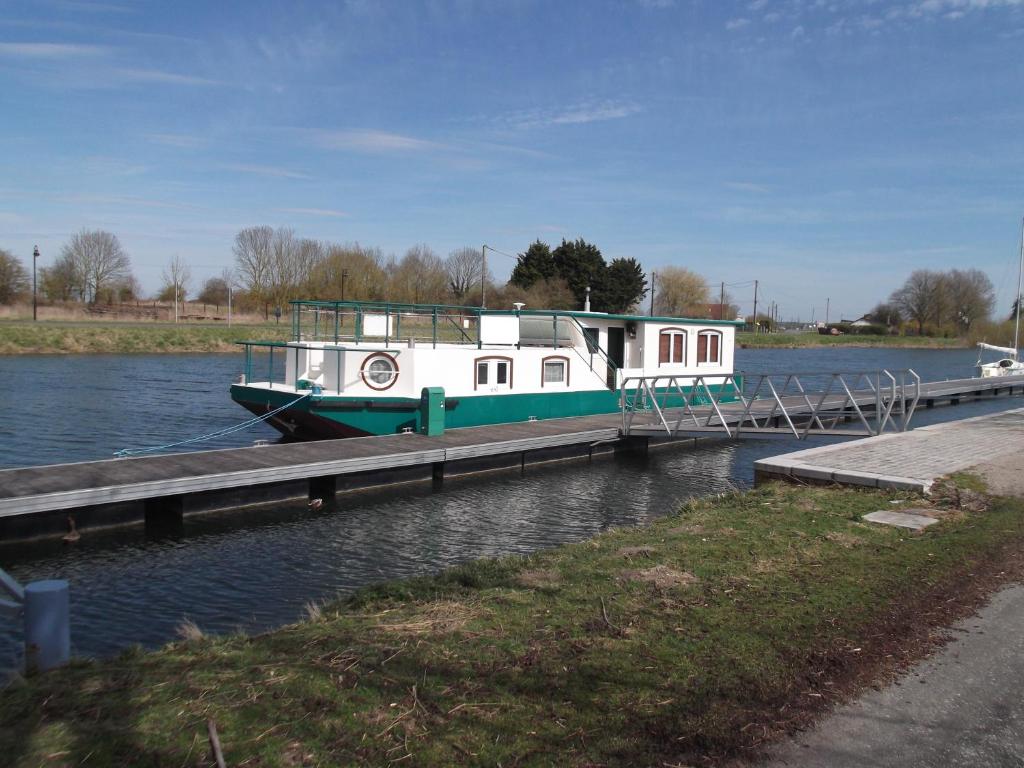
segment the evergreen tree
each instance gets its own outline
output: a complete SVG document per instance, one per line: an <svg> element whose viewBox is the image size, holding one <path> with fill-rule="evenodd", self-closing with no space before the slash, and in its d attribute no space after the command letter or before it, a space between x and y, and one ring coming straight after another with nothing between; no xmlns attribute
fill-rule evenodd
<svg viewBox="0 0 1024 768"><path fill-rule="evenodd" d="M559 277L566 281L580 308L584 305L587 287L591 288L593 310L601 309L601 306L595 306L595 301L600 304L599 297L603 296L607 274L607 266L599 249L581 238L571 242L564 240L552 253L555 268Z"/></svg>
<svg viewBox="0 0 1024 768"><path fill-rule="evenodd" d="M646 277L640 264L634 258L616 258L608 265L602 292L599 298L600 310L615 313L622 313L627 311L639 302L647 294L647 284Z"/></svg>
<svg viewBox="0 0 1024 768"><path fill-rule="evenodd" d="M514 285L523 289L529 289L538 281L550 280L556 276L556 270L550 247L538 239L528 247L525 253L519 254L517 263L512 272L509 282Z"/></svg>

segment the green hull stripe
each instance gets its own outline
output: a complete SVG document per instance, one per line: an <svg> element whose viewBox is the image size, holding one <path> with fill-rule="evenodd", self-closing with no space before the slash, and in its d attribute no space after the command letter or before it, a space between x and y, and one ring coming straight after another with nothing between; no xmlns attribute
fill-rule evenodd
<svg viewBox="0 0 1024 768"><path fill-rule="evenodd" d="M619 412L619 395L617 391L600 390L539 393L478 395L449 398L445 418L445 428L454 428L527 421L531 418L550 419ZM418 402L407 398L362 398L325 396L316 399L308 398L294 406L298 410L372 434L393 434L408 428L418 431L421 425L419 408L409 409ZM275 392L233 384L230 394L236 402L279 407L295 399L295 393ZM682 398L672 396L667 403L669 407L682 405Z"/></svg>

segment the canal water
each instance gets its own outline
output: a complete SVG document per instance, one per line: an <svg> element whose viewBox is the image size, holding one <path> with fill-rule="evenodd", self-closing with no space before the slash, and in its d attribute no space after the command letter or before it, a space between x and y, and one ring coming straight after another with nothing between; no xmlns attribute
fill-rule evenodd
<svg viewBox="0 0 1024 768"><path fill-rule="evenodd" d="M645 457L621 457L527 467L525 474L500 473L450 480L439 491L420 485L340 496L335 507L312 513L301 503L235 511L187 519L181 536L151 539L140 527L86 534L76 545L48 542L0 546L0 565L23 582L45 578L68 578L72 589L74 651L80 655L109 655L135 642L151 648L172 639L186 617L206 632L257 631L300 619L308 602L330 599L372 582L432 572L472 558L529 552L585 538L613 526L634 525L675 510L685 498L751 485L755 459L808 446L785 441L750 440L739 442L711 441L656 450ZM240 357L232 355L0 357L0 466L9 467L107 458L117 449L172 442L243 421L247 414L228 399L227 386L239 369ZM971 376L975 358L972 350L805 349L801 350L737 350L738 371L817 371L913 368L926 380ZM1000 398L917 413L915 425L1024 406L1021 398ZM0 670L17 665L19 634L10 624L0 624ZM260 426L201 447L239 447L277 434Z"/></svg>

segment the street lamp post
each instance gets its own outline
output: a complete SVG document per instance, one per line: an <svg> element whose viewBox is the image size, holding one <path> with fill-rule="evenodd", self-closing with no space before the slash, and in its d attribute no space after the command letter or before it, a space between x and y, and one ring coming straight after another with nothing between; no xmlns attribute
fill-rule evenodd
<svg viewBox="0 0 1024 768"><path fill-rule="evenodd" d="M37 261L40 255L39 247L36 245L33 252L33 322L37 321Z"/></svg>
<svg viewBox="0 0 1024 768"><path fill-rule="evenodd" d="M341 275L341 301L345 301L345 282L348 275L348 269L343 269Z"/></svg>

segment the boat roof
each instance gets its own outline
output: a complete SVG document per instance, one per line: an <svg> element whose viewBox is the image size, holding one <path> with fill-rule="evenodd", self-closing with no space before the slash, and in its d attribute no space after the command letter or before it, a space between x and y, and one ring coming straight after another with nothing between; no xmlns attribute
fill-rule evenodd
<svg viewBox="0 0 1024 768"><path fill-rule="evenodd" d="M708 325L741 326L745 322L741 320L718 320L703 318L695 318L592 312L568 310L510 309L489 309L471 306L432 304L417 304L386 302L339 301L317 300L295 300L289 304L310 307L337 309L343 307L357 307L385 312L390 311L415 311L424 312L443 311L447 312L456 311L478 315L501 316L513 315L524 316L541 316L545 317L562 316L582 319L664 323L699 324Z"/></svg>

